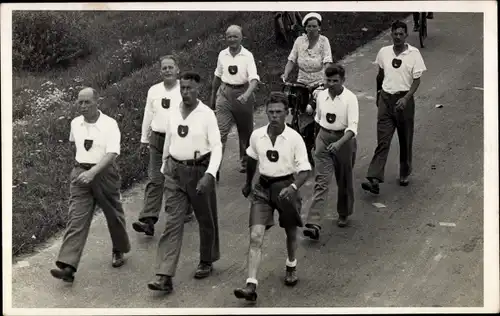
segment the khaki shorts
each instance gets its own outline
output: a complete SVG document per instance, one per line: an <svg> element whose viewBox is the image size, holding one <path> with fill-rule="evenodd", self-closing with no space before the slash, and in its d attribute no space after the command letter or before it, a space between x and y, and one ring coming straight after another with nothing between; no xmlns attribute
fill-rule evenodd
<svg viewBox="0 0 500 316"><path fill-rule="evenodd" d="M301 207L301 200L298 192L289 200L283 200L278 197L282 189L288 187L293 181L293 177L290 176L289 178L271 183L267 183L261 178L254 187L250 197L251 207L249 218L249 226L258 225L265 225L267 230L274 225L274 210L277 210L279 214L279 226L284 228L293 227L303 227L303 223L300 215Z"/></svg>

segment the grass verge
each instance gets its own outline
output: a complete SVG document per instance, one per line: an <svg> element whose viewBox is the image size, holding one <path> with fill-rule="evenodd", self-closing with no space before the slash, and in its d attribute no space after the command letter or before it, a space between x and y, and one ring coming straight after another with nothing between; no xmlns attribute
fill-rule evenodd
<svg viewBox="0 0 500 316"><path fill-rule="evenodd" d="M139 143L144 103L148 88L159 80L159 73L156 61L159 56L174 51L178 56L182 70L193 69L202 75L205 84L200 99L208 101L209 91L218 52L224 48L223 33L227 25L234 23L244 26L244 46L253 52L262 81L271 84L260 88L255 97L260 104L283 70L289 50L277 47L274 41L273 16L270 12L101 12L93 15L88 15L88 28L83 30L95 48L93 55L64 71L59 70L38 75L22 72L14 73L13 102L14 117L13 140L13 256L31 252L37 244L43 242L64 228L66 222L69 190L69 174L74 158L68 143L69 123L77 114L71 103L79 87L89 85L99 90L102 98L100 109L117 120L122 132L122 153L118 160L122 176L122 189L126 189L146 176L147 162L136 153ZM408 13L380 13L324 12L322 33L330 39L334 57L338 60L375 37L382 31L388 28L394 19L406 17ZM63 94L42 111L37 108L30 98L30 91L41 91L48 80ZM132 49L122 46L125 41L134 44ZM124 54L128 56L134 62L123 62Z"/></svg>

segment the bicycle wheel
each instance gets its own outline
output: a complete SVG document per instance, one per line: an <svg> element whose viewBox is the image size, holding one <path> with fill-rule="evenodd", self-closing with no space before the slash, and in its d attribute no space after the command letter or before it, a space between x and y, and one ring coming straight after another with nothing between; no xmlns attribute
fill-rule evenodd
<svg viewBox="0 0 500 316"><path fill-rule="evenodd" d="M424 40L426 39L427 35L427 24L426 20L427 20L425 11L424 13L423 11L421 14L420 12L420 20L419 35L419 39L421 48L424 48Z"/></svg>

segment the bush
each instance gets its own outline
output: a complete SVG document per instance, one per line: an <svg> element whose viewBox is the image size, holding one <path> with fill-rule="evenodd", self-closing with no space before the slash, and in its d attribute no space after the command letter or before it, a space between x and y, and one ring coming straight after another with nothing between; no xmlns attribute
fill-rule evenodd
<svg viewBox="0 0 500 316"><path fill-rule="evenodd" d="M75 12L69 12L66 14L50 11L13 11L13 65L15 69L22 69L32 71L41 71L49 69L53 67L66 67L79 58L84 57L90 54L91 50L78 19Z"/></svg>

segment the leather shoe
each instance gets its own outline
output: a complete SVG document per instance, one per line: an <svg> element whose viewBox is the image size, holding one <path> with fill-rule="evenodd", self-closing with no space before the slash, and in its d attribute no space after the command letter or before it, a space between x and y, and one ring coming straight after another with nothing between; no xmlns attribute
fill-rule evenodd
<svg viewBox="0 0 500 316"><path fill-rule="evenodd" d="M400 186L407 186L409 185L409 181L408 176L404 177L400 177L400 178L399 182Z"/></svg>
<svg viewBox="0 0 500 316"><path fill-rule="evenodd" d="M148 236L154 236L154 224L150 222L146 223L141 222L137 221L132 224L132 228L133 227L135 231L144 233Z"/></svg>
<svg viewBox="0 0 500 316"><path fill-rule="evenodd" d="M51 269L50 272L52 276L58 279L60 279L66 282L73 282L74 280L74 276L75 270L71 267L68 266L63 269Z"/></svg>
<svg viewBox="0 0 500 316"><path fill-rule="evenodd" d="M297 284L298 280L298 278L296 272L296 267L288 267L287 265L286 270L286 274L284 282L286 286L293 286Z"/></svg>
<svg viewBox="0 0 500 316"><path fill-rule="evenodd" d="M311 239L315 240L319 240L320 234L320 228L318 225L310 224L306 224L305 227L306 227L303 231L303 235L310 238Z"/></svg>
<svg viewBox="0 0 500 316"><path fill-rule="evenodd" d="M119 267L123 266L125 262L123 253L122 252L114 251L112 254L112 266L116 268Z"/></svg>
<svg viewBox="0 0 500 316"><path fill-rule="evenodd" d="M368 182L363 182L362 184L362 188L365 190L370 192L374 194L379 194L380 192L379 185L378 183Z"/></svg>
<svg viewBox="0 0 500 316"><path fill-rule="evenodd" d="M257 297L256 288L256 284L251 283L247 283L245 287L243 288L238 288L234 290L234 295L239 299L244 299L248 301L256 301Z"/></svg>
<svg viewBox="0 0 500 316"><path fill-rule="evenodd" d="M196 279L200 279L208 277L212 271L213 267L211 263L200 262L198 266L194 276Z"/></svg>
<svg viewBox="0 0 500 316"><path fill-rule="evenodd" d="M156 280L152 281L148 283L148 288L151 290L168 292L165 294L169 294L173 291L173 287L172 280L171 276L163 275L157 275Z"/></svg>
<svg viewBox="0 0 500 316"><path fill-rule="evenodd" d="M348 222L348 217L346 216L339 216L339 219L338 217L337 223L338 227L343 227L347 226Z"/></svg>

